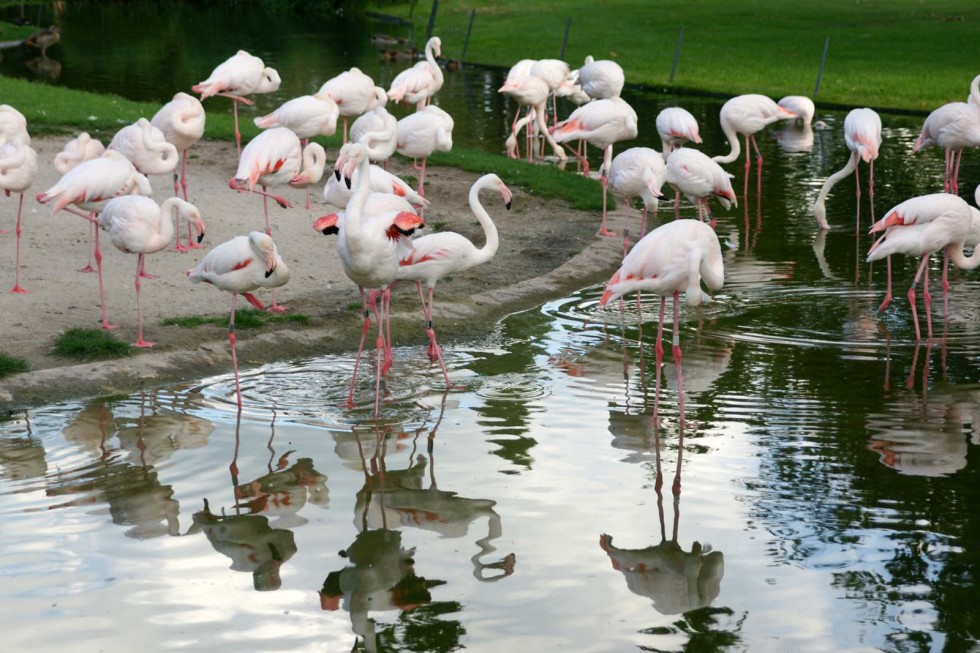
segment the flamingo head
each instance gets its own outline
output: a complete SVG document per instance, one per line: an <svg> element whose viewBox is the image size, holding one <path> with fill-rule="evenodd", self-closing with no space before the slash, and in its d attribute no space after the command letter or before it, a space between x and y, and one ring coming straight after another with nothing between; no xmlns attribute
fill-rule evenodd
<svg viewBox="0 0 980 653"><path fill-rule="evenodd" d="M314 229L326 235L339 234L339 224L341 217L341 213L334 213L332 214L324 215L317 219L314 224Z"/></svg>

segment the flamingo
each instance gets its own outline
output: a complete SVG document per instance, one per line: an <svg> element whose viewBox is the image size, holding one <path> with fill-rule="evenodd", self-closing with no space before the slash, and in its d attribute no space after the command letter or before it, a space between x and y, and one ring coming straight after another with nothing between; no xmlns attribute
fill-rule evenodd
<svg viewBox="0 0 980 653"><path fill-rule="evenodd" d="M726 155L719 155L712 158L719 163L731 163L739 158L741 151L739 139L740 134L745 136L746 161L745 166L745 184L744 195L747 195L750 160L750 141L757 155L757 176L761 174L763 159L754 135L773 122L797 118L796 114L781 106L770 98L760 94L747 94L731 98L724 104L720 112L720 123L732 150Z"/></svg>
<svg viewBox="0 0 980 653"><path fill-rule="evenodd" d="M869 164L869 197L871 204L872 221L874 221L873 161L877 158L882 139L881 134L881 120L876 112L869 108L853 109L845 118L844 127L846 144L851 153L845 166L825 181L812 208L813 214L817 221L819 228L825 230L830 228L826 218L825 200L833 186L854 171L856 180L856 198L860 200L860 185L857 176L858 161L863 160ZM858 204L858 221L860 216L860 208Z"/></svg>
<svg viewBox="0 0 980 653"><path fill-rule="evenodd" d="M397 142L396 151L405 156L422 159L418 190L420 196L425 197L424 187L427 158L435 152L449 152L452 147L452 133L455 123L450 115L435 105L430 105L399 120L397 124Z"/></svg>
<svg viewBox="0 0 980 653"><path fill-rule="evenodd" d="M384 170L378 166L373 164L369 167L370 191L376 193L383 193L405 198L413 207L423 208L429 204L428 200L421 196L406 182L397 176ZM324 188L324 200L329 204L339 208L346 207L354 192L347 187L345 182L337 179L335 175L330 175ZM356 168L351 178L352 184L356 183L359 173Z"/></svg>
<svg viewBox="0 0 980 653"><path fill-rule="evenodd" d="M962 153L965 148L980 146L980 75L976 75L971 84L969 102L955 102L946 104L931 112L924 122L920 134L913 147L913 154L933 144L945 150L945 166L944 191L958 194L958 176Z"/></svg>
<svg viewBox="0 0 980 653"><path fill-rule="evenodd" d="M36 196L38 203L45 204L54 201L52 215L61 210L65 210L97 224L96 214L100 213L108 201L115 197L131 194L151 195L152 190L148 181L123 154L115 150L107 150L103 156L83 162L70 170L53 186ZM108 322L106 308L98 229L95 235L95 255L99 284L102 329L109 330L117 327ZM78 207L81 211L70 209L70 204Z"/></svg>
<svg viewBox="0 0 980 653"><path fill-rule="evenodd" d="M719 164L698 150L682 147L673 151L666 164L667 172L666 182L675 189L675 216L679 215L680 194L684 194L696 204L699 218L703 220L710 217L713 227L714 220L708 207L708 199L713 196L717 198L727 210L732 205L738 207L737 199L731 184L732 175L724 170Z"/></svg>
<svg viewBox="0 0 980 653"><path fill-rule="evenodd" d="M162 130L154 126L146 118L140 118L137 122L122 128L115 135L106 149L119 151L131 161L136 169L144 175L167 174L175 171L178 160L178 153L177 148L166 140Z"/></svg>
<svg viewBox="0 0 980 653"><path fill-rule="evenodd" d="M620 96L625 83L625 76L622 67L616 62L609 60L596 60L590 55L585 58L583 66L579 69L578 80L584 92L593 99L607 99L616 98Z"/></svg>
<svg viewBox="0 0 980 653"><path fill-rule="evenodd" d="M532 59L521 59L510 68L503 84L498 90L498 93L513 95L513 91L518 88L521 84L530 74L531 69L536 61ZM519 106L512 122L511 128L512 132L515 131L515 125L520 117L521 107Z"/></svg>
<svg viewBox="0 0 980 653"><path fill-rule="evenodd" d="M662 110L656 118L656 127L662 142L662 155L665 160L675 148L683 146L688 140L698 144L702 143L697 122L693 115L685 109L678 107L669 107Z"/></svg>
<svg viewBox="0 0 980 653"><path fill-rule="evenodd" d="M206 282L232 294L228 334L234 371L238 409L243 408L238 371L234 323L237 298L240 293L252 304L261 310L264 306L251 292L259 288L278 288L289 281L289 271L279 254L273 239L268 234L253 230L248 236L238 236L216 246L193 268L186 272L191 283Z"/></svg>
<svg viewBox="0 0 980 653"><path fill-rule="evenodd" d="M541 79L546 82L552 99L552 112L554 117L554 121L557 122L556 92L570 74L570 67L565 61L558 59L542 59L535 62L531 67L530 74ZM542 120L546 123L546 115Z"/></svg>
<svg viewBox="0 0 980 653"><path fill-rule="evenodd" d="M667 295L673 295L673 354L677 377L681 440L678 447L683 449L684 401L679 333L679 292L684 291L687 305L692 307L711 302L711 297L701 290L701 280L711 290L719 290L724 284L724 267L719 240L713 229L699 220L681 219L663 225L650 232L639 241L624 259L622 265L609 281L599 301L600 308L630 292L652 292L661 296L656 347L656 384L653 420L655 429L659 424L660 373L663 356L662 336ZM638 295L637 310L640 314Z"/></svg>
<svg viewBox="0 0 980 653"><path fill-rule="evenodd" d="M378 106L358 117L350 127L350 140L367 146L369 159L373 162L384 162L387 166L387 160L396 152L397 142L397 119L382 106Z"/></svg>
<svg viewBox="0 0 980 653"><path fill-rule="evenodd" d="M0 187L8 197L12 191L19 194L16 229L15 285L8 291L15 294L25 294L29 293L20 284L20 259L22 227L23 194L33 183L38 169L37 162L37 155L31 145L8 143L0 146Z"/></svg>
<svg viewBox="0 0 980 653"><path fill-rule="evenodd" d="M403 102L416 105L416 111L421 110L441 88L444 82L444 75L436 59L441 53L441 39L436 36L429 38L424 49L425 59L398 74L391 83L386 95L391 102Z"/></svg>
<svg viewBox="0 0 980 653"><path fill-rule="evenodd" d="M201 100L217 95L230 98L233 102L234 125L237 153L241 155L241 136L238 124L238 102L252 106L253 102L243 96L255 93L271 93L277 91L281 83L280 76L274 68L266 67L261 58L254 56L240 49L237 53L215 68L207 79L193 86L192 90L201 95Z"/></svg>
<svg viewBox="0 0 980 653"><path fill-rule="evenodd" d="M138 335L134 346L140 348L152 347L155 343L143 340L142 323L141 282L146 254L162 251L169 245L174 236L175 226L171 218L174 213L196 227L199 242L204 239L205 227L198 208L175 195L159 205L151 198L139 195L127 195L107 201L99 219L99 226L109 233L110 240L115 247L125 253L136 253L138 257L135 283L138 318Z"/></svg>
<svg viewBox="0 0 980 653"><path fill-rule="evenodd" d="M288 183L290 187L306 189L308 196L310 186L318 184L321 180L326 166L326 153L323 147L314 142L307 145L303 148L302 157L302 165L300 170Z"/></svg>
<svg viewBox="0 0 980 653"><path fill-rule="evenodd" d="M439 280L453 274L459 273L489 261L495 254L499 245L499 237L493 221L479 199L480 190L495 189L499 191L509 211L512 201L512 193L496 174L491 173L482 176L472 185L469 194L469 208L484 230L485 240L483 247L476 247L470 240L455 232L441 232L422 236L411 241L411 252L399 261L399 266L396 276L397 280L414 280L418 288L426 325L426 333L430 342L428 353L431 360L439 360L448 388L449 379L442 353L437 343L432 318L434 288ZM428 288L428 302L423 295L422 285L424 280Z"/></svg>
<svg viewBox="0 0 980 653"><path fill-rule="evenodd" d="M183 200L188 201L186 171L189 148L200 140L204 133L206 116L203 106L198 99L184 92L177 92L171 100L160 108L150 121L152 125L161 131L166 141L174 145L179 154L180 160L179 186L183 193ZM188 237L186 246L181 245L179 225L175 225L176 239L175 251L185 251L199 247L192 237L192 223L187 223ZM173 178L174 186L174 195L178 196L178 174L175 167Z"/></svg>
<svg viewBox="0 0 980 653"><path fill-rule="evenodd" d="M610 99L598 99L578 107L566 120L560 122L552 128L552 134L557 142L564 143L573 140L581 139L603 149L603 163L601 169L601 183L603 195L603 215L599 235L604 236L615 236L606 226L607 212L607 178L612 159L613 144L620 141L634 139L637 135L637 115L630 105L623 99L617 97ZM585 175L589 174L588 161L581 157Z"/></svg>
<svg viewBox="0 0 980 653"><path fill-rule="evenodd" d="M945 256L943 264L943 285L944 301L948 314L948 300L947 257L960 269L973 270L980 264L980 248L975 247L969 258L963 251L968 240L974 246L980 238L980 212L958 196L947 193L937 193L910 198L894 207L880 220L871 226L870 233L885 232L870 248L867 257L868 262L899 253L922 258L908 293L918 343L921 339L916 308L915 288L921 278L924 284L923 294L927 323L927 339L932 339L931 310L931 298L928 287L928 262L932 253L943 250ZM880 310L890 302L890 277L888 295ZM980 185L975 194L976 201L980 202Z"/></svg>
<svg viewBox="0 0 980 653"><path fill-rule="evenodd" d="M337 104L340 114L343 118L343 143L347 144L348 124L348 118L361 115L387 103L388 96L383 88L375 85L374 80L355 66L346 71L341 73L327 81L320 88L317 94L326 94Z"/></svg>
<svg viewBox="0 0 980 653"><path fill-rule="evenodd" d="M62 151L55 156L54 167L59 174L63 175L82 162L102 156L105 151L105 147L99 140L92 138L87 132L83 132L75 138L67 142ZM98 226L89 221L89 241L88 248L89 256L87 264L76 271L87 273L96 272L92 266L92 254L94 250L94 233Z"/></svg>
<svg viewBox="0 0 980 653"><path fill-rule="evenodd" d="M15 108L6 104L0 104L0 146L9 142L17 143L30 144L30 136L27 130L27 122L25 116Z"/></svg>
<svg viewBox="0 0 980 653"><path fill-rule="evenodd" d="M634 198L640 198L643 203L642 219L640 233L641 238L646 232L647 213L650 208L656 213L659 203L658 197L662 197L661 188L666 179L667 169L663 156L653 148L635 147L623 151L612 160L609 171L609 186L613 193L625 203L626 215L624 230L624 256L628 245L628 232L630 204Z"/></svg>
<svg viewBox="0 0 980 653"><path fill-rule="evenodd" d="M509 155L516 159L519 154L516 144L516 135L520 130L520 124L534 123L535 131L543 134L551 146L554 153L563 162L567 157L563 150L553 138L548 131L546 116L547 112L547 101L553 91L547 81L531 73L508 91L520 107L528 107L527 120L521 119L514 123L512 130L514 148L512 153L508 145ZM533 157L533 148L530 141L530 135L531 131L529 126L527 150L529 162Z"/></svg>
<svg viewBox="0 0 980 653"><path fill-rule="evenodd" d="M353 407L353 393L359 359L370 323L367 313L366 289L379 291L368 295L378 326L377 346L378 350L374 409L377 417L380 400L380 381L382 373L382 358L389 349L384 333L390 302L390 286L396 279L400 255L398 242L401 235L410 235L415 229L423 226L422 220L418 215L405 211L389 213L369 220L365 212L365 205L370 193L368 149L360 144L350 143L343 147L335 165L336 172L352 182L354 193L346 207L346 217L339 227L337 251L346 275L358 286L365 312L365 320L348 397L348 406ZM414 115L423 115L434 107L430 106ZM352 179L355 168L359 174L355 184ZM377 295L381 295L381 307L377 306Z"/></svg>
<svg viewBox="0 0 980 653"><path fill-rule="evenodd" d="M809 97L796 95L782 97L776 104L797 115L795 121L805 127L811 125L813 117L815 113L815 104Z"/></svg>

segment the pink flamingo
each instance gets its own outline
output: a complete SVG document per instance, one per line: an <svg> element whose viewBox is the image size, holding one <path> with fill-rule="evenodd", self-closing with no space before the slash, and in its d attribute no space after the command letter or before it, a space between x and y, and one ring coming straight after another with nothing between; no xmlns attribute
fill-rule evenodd
<svg viewBox="0 0 980 653"><path fill-rule="evenodd" d="M340 226L337 248L345 274L358 286L365 312L365 320L348 399L348 406L353 407L353 393L357 369L370 321L368 317L365 289L379 291L368 295L378 326L377 346L378 350L374 409L377 416L380 402L380 381L382 374L383 358L389 350L384 330L390 305L390 286L395 280L401 256L398 241L401 235L410 235L415 229L424 226L421 217L407 211L393 212L370 218L364 210L370 194L369 171L370 164L365 146L355 143L349 143L343 147L335 165L336 172L350 181L356 168L358 175L353 195L346 207L345 219ZM380 310L376 297L381 296ZM416 115L424 114L430 107Z"/></svg>
<svg viewBox="0 0 980 653"><path fill-rule="evenodd" d="M138 318L138 336L134 346L141 348L152 347L155 343L143 340L142 323L141 283L146 255L166 249L175 235L175 226L170 217L175 213L178 220L181 216L190 224L194 224L198 233L198 242L202 241L206 230L199 211L195 206L176 196L169 198L159 205L151 198L138 195L128 195L115 198L106 203L99 220L100 227L109 233L110 240L115 247L125 253L136 253L138 257L135 283Z"/></svg>
<svg viewBox="0 0 980 653"><path fill-rule="evenodd" d="M630 105L624 100L618 97L595 100L579 107L565 120L560 122L552 128L552 134L558 143L581 139L603 149L603 162L600 173L603 198L603 211L601 227L598 234L602 236L615 236L606 226L607 214L607 178L612 159L613 144L620 141L634 139L637 135L637 115ZM580 157L585 175L589 174L588 161Z"/></svg>
<svg viewBox="0 0 980 653"><path fill-rule="evenodd" d="M471 187L469 194L469 208L484 230L485 240L483 247L476 247L469 239L455 232L442 232L426 235L412 240L410 253L400 260L396 278L400 280L414 280L418 288L426 324L426 333L430 341L428 352L430 359L439 362L448 388L449 378L442 352L437 343L432 318L434 288L439 280L449 275L459 273L489 261L495 254L499 245L498 233L493 221L479 199L480 190L495 189L499 191L509 211L512 200L512 193L496 174L489 173L479 178ZM424 280L428 288L428 301L423 294L422 285Z"/></svg>
<svg viewBox="0 0 980 653"><path fill-rule="evenodd" d="M716 162L700 151L684 147L672 151L666 165L667 171L666 182L675 189L675 216L679 216L680 194L685 195L695 203L698 213L698 217L702 220L710 219L713 228L715 222L708 207L708 199L715 196L727 210L731 205L738 206L736 197L731 184L732 175L728 173Z"/></svg>
<svg viewBox="0 0 980 653"><path fill-rule="evenodd" d="M554 153L561 161L567 160L567 156L564 151L549 133L547 123L547 100L553 94L548 82L531 73L508 92L513 97L520 107L528 107L527 117L516 121L512 127L512 138L508 138L508 154L513 158L518 158L520 149L516 147L516 135L520 130L520 124L532 123L534 127L534 132L542 134L551 146ZM532 143L532 128L528 124L527 155L530 162L533 158L535 149Z"/></svg>
<svg viewBox="0 0 980 653"><path fill-rule="evenodd" d="M442 87L444 82L444 74L436 59L441 53L441 39L434 35L426 43L424 60L398 74L391 83L387 95L389 100L396 103L403 102L416 105L416 111L421 110Z"/></svg>
<svg viewBox="0 0 980 653"><path fill-rule="evenodd" d="M874 221L873 161L877 158L882 140L881 133L881 120L876 112L869 108L853 109L846 117L844 122L845 142L851 153L845 166L826 180L820 190L812 210L820 228L825 230L830 228L826 218L825 201L832 187L842 179L853 172L856 180L856 196L859 203L861 193L857 170L859 161L863 160L869 164L869 200L871 204L872 221ZM860 206L858 203L857 223L855 228L859 228Z"/></svg>
<svg viewBox="0 0 980 653"><path fill-rule="evenodd" d="M795 121L805 126L809 126L812 122L813 117L815 113L815 104L809 97L796 95L782 97L777 104L796 115Z"/></svg>
<svg viewBox="0 0 980 653"><path fill-rule="evenodd" d="M105 151L105 147L99 140L92 138L87 132L83 132L74 139L67 142L62 151L55 156L54 167L59 174L63 175L76 166L81 162L102 156ZM88 251L88 260L86 265L76 271L87 273L91 273L96 271L92 264L92 255L94 251L94 235L97 227L93 222L89 222Z"/></svg>
<svg viewBox="0 0 980 653"><path fill-rule="evenodd" d="M699 132L699 126L693 115L685 109L678 107L669 107L660 111L656 119L656 127L662 142L662 156L666 160L673 150L684 145L688 141L699 144L703 142Z"/></svg>
<svg viewBox="0 0 980 653"><path fill-rule="evenodd" d="M16 226L15 285L8 291L15 294L25 294L29 293L20 284L20 259L22 228L23 193L32 185L38 169L36 152L28 144L15 144L11 142L0 146L0 186L8 197L11 192L19 193L19 197Z"/></svg>
<svg viewBox="0 0 980 653"><path fill-rule="evenodd" d="M130 194L150 195L152 191L148 181L122 153L109 149L102 157L85 161L67 172L54 186L36 196L38 203L45 204L54 201L52 215L61 210L65 210L97 224L96 214L100 213L108 201L115 197ZM95 234L95 255L99 284L102 328L108 330L117 327L108 322L106 309L101 256L98 229ZM70 204L76 206L80 211L69 208Z"/></svg>
<svg viewBox="0 0 980 653"><path fill-rule="evenodd" d="M265 307L251 292L259 288L278 288L289 281L288 269L283 261L271 236L258 231L253 231L247 236L238 236L218 245L208 252L195 268L188 270L187 274L191 283L206 282L232 294L228 334L234 371L238 409L242 409L242 402L238 370L234 325L237 297L242 293L248 301L261 310Z"/></svg>
<svg viewBox="0 0 980 653"><path fill-rule="evenodd" d="M233 102L234 125L237 153L241 155L241 136L238 124L238 102L252 106L253 102L243 96L255 93L271 93L277 91L281 83L280 76L274 68L266 67L261 58L252 55L240 49L237 53L215 68L207 79L193 86L192 91L200 94L202 100L215 95L230 98Z"/></svg>
<svg viewBox="0 0 980 653"><path fill-rule="evenodd" d="M779 105L769 97L757 94L747 94L731 98L724 104L720 112L721 127L727 138L731 148L729 154L714 156L714 160L719 163L730 163L736 161L742 152L738 135L744 135L746 154L744 195L747 195L750 160L750 142L755 151L757 159L757 176L761 175L763 159L754 135L774 122L796 118L796 114Z"/></svg>
<svg viewBox="0 0 980 653"><path fill-rule="evenodd" d="M406 182L399 177L372 163L369 168L370 189L372 193L390 194L406 199L414 208L421 209L429 205L428 200L421 196ZM345 181L338 180L336 175L330 175L324 187L324 199L328 204L342 209L347 206L353 194L352 188L348 188ZM352 185L357 182L359 171L355 169L351 178Z"/></svg>
<svg viewBox="0 0 980 653"><path fill-rule="evenodd" d="M640 233L641 238L646 232L647 213L651 207L655 214L658 209L662 186L666 179L667 171L663 156L653 148L635 147L623 151L612 160L609 171L609 189L625 203L626 217L624 223L624 256L628 245L628 233L630 204L634 198L639 198L643 201L642 219Z"/></svg>
<svg viewBox="0 0 980 653"><path fill-rule="evenodd" d="M618 63L610 60L596 60L590 55L585 58L583 67L578 69L578 81L585 93L593 99L610 99L620 97L625 81L624 71Z"/></svg>
<svg viewBox="0 0 980 653"><path fill-rule="evenodd" d="M418 190L420 196L425 197L424 187L427 158L435 152L449 152L452 147L452 133L455 123L450 115L435 105L430 105L399 120L397 124L398 133L396 151L405 156L422 159Z"/></svg>
<svg viewBox="0 0 980 653"><path fill-rule="evenodd" d="M969 101L948 103L931 112L924 122L920 134L913 147L913 154L933 144L945 150L945 164L944 191L958 194L958 177L961 158L964 148L980 146L980 74L971 83Z"/></svg>
<svg viewBox="0 0 980 653"><path fill-rule="evenodd" d="M25 116L15 108L6 104L0 104L0 146L9 143L30 145L30 136L27 130L27 122Z"/></svg>
<svg viewBox="0 0 980 653"><path fill-rule="evenodd" d="M160 108L150 121L153 126L160 130L166 141L174 145L180 156L180 173L174 170L173 180L175 196L179 195L178 188L182 189L184 201L188 200L186 172L189 148L201 139L205 130L206 116L202 103L196 98L183 92L177 92L171 100ZM181 245L179 224L175 226L176 234L175 251L183 252L199 247L192 237L192 223L187 223L187 246Z"/></svg>
<svg viewBox="0 0 980 653"><path fill-rule="evenodd" d="M911 198L897 205L887 212L885 216L871 227L870 233L885 232L870 248L867 258L869 262L899 253L922 258L908 293L918 342L921 338L915 304L915 287L922 277L924 284L923 293L927 324L927 338L932 339L931 310L931 298L928 287L928 260L932 253L944 249L943 276L944 304L948 315L948 299L947 258L961 269L971 270L980 265L980 248L975 247L970 257L965 256L963 250L967 243L975 245L980 238L980 212L958 196L947 193L938 193ZM890 274L887 295L879 310L883 310L891 301ZM980 185L975 194L976 201L980 203Z"/></svg>
<svg viewBox="0 0 980 653"><path fill-rule="evenodd" d="M716 234L708 225L698 220L680 219L663 225L644 236L627 255L619 269L608 282L599 302L600 308L630 292L651 292L661 296L656 347L656 384L653 421L655 429L659 424L660 373L663 355L662 337L667 295L673 295L673 353L677 376L681 439L678 448L683 448L684 401L679 333L679 292L684 291L688 306L698 306L712 301L710 296L701 290L701 280L711 290L719 290L724 284L724 267L720 244ZM637 313L641 315L637 296Z"/></svg>
<svg viewBox="0 0 980 653"><path fill-rule="evenodd" d="M565 61L558 59L542 59L535 62L531 68L530 74L541 79L546 82L552 101L552 113L554 122L557 122L556 92L566 80L571 73L569 65ZM541 118L546 125L547 118L546 115Z"/></svg>
<svg viewBox="0 0 980 653"><path fill-rule="evenodd" d="M375 85L374 80L355 66L347 71L341 73L327 81L320 88L317 94L326 94L337 104L340 114L343 118L343 142L347 143L348 127L348 119L355 116L359 116L380 106L385 106L388 97L384 89Z"/></svg>
<svg viewBox="0 0 980 653"><path fill-rule="evenodd" d="M383 162L387 166L387 160L396 152L397 142L397 119L387 111L385 107L376 107L357 118L351 126L350 131L350 140L367 146L369 158L372 162Z"/></svg>
<svg viewBox="0 0 980 653"><path fill-rule="evenodd" d="M525 79L530 76L531 69L537 60L529 59L522 59L516 63L510 68L503 84L498 90L498 93L513 95L515 90L519 88ZM511 125L512 133L516 130L515 126L520 116L521 110L521 106L519 106Z"/></svg>

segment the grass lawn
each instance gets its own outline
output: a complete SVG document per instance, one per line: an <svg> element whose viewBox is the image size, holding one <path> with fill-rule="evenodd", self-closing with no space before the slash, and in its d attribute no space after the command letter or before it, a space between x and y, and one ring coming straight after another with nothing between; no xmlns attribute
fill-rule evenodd
<svg viewBox="0 0 980 653"><path fill-rule="evenodd" d="M576 69L587 55L617 61L624 69L628 83L678 90L698 90L727 95L762 93L777 98L791 93L812 96L826 37L831 39L818 99L820 103L929 111L948 101L965 101L972 78L980 72L976 55L980 21L980 3L975 0L800 0L793 2L766 0L687 0L683 2L610 0L457 0L440 2L433 32L443 38L443 57L460 57L471 9L476 11L465 60L508 67L522 58L558 58L568 18L572 20L564 58ZM412 16L419 42L424 37L432 2L419 0ZM385 4L381 11L407 19L412 3ZM673 84L669 79L680 28L685 28L680 56ZM461 44L450 50L445 44Z"/></svg>

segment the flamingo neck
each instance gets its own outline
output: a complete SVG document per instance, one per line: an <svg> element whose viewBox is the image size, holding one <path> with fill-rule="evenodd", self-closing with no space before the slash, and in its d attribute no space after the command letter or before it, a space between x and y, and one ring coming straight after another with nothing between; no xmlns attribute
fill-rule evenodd
<svg viewBox="0 0 980 653"><path fill-rule="evenodd" d="M491 259L495 254L499 246L499 236L495 224L479 200L479 194L482 189L494 187L495 183L491 182L486 184L479 184L470 189L469 196L469 203L471 211L477 219L484 231L485 238L485 242L483 246L476 249L479 253L479 263L485 262Z"/></svg>
<svg viewBox="0 0 980 653"><path fill-rule="evenodd" d="M728 141L731 149L728 155L721 155L713 157L713 160L718 163L731 163L739 158L741 151L741 147L739 135L728 121L726 120L721 123L722 129Z"/></svg>

